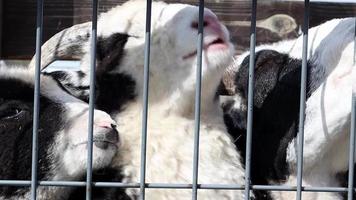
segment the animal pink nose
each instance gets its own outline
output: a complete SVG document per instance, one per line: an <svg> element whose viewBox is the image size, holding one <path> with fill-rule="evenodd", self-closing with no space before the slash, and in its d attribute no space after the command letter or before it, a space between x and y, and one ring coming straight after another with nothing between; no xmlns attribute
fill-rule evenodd
<svg viewBox="0 0 356 200"><path fill-rule="evenodd" d="M108 128L108 129L112 128L115 129L116 127L116 125L111 122L107 121L104 121L97 123L98 126L104 128Z"/></svg>
<svg viewBox="0 0 356 200"><path fill-rule="evenodd" d="M220 34L222 31L220 23L216 17L209 13L206 13L203 20L203 26L205 31L206 29L215 33L216 33ZM197 30L198 28L199 22L197 21L193 21L191 24L191 26L192 28Z"/></svg>

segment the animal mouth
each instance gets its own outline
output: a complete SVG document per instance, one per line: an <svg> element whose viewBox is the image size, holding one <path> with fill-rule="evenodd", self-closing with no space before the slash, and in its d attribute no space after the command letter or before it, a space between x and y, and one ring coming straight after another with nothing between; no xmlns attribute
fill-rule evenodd
<svg viewBox="0 0 356 200"><path fill-rule="evenodd" d="M220 38L218 38L216 39L207 45L209 46L217 44L225 44L225 41Z"/></svg>
<svg viewBox="0 0 356 200"><path fill-rule="evenodd" d="M204 51L209 50L219 50L224 49L228 46L226 42L221 38L217 38L212 41L207 43L208 44L203 44L203 49ZM184 56L183 57L184 60L192 58L196 56L197 54L197 50L194 51Z"/></svg>
<svg viewBox="0 0 356 200"><path fill-rule="evenodd" d="M110 141L104 140L93 140L95 146L101 149L105 149L104 150L108 148L110 146L115 146L117 149L117 145L114 143Z"/></svg>
<svg viewBox="0 0 356 200"><path fill-rule="evenodd" d="M106 140L102 140L94 139L93 142L94 145L99 148L105 150L110 146L114 146L114 147L118 148L117 144L111 141ZM86 142L81 142L74 145L74 147L76 147L82 145L87 145L88 143L88 141L84 141Z"/></svg>

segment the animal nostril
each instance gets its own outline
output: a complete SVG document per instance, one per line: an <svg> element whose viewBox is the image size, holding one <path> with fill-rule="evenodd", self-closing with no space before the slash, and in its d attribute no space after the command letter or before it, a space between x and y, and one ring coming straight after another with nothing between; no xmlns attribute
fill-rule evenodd
<svg viewBox="0 0 356 200"><path fill-rule="evenodd" d="M194 29L198 29L198 22L192 22L191 27Z"/></svg>
<svg viewBox="0 0 356 200"><path fill-rule="evenodd" d="M204 21L203 23L203 27L205 27L209 25L209 22L208 21Z"/></svg>
<svg viewBox="0 0 356 200"><path fill-rule="evenodd" d="M199 22L195 21L191 23L191 27L194 29L198 29L199 25ZM203 22L203 27L207 27L209 24L209 22L205 20Z"/></svg>
<svg viewBox="0 0 356 200"><path fill-rule="evenodd" d="M111 124L111 127L114 129L118 128L117 127L117 125L115 124Z"/></svg>

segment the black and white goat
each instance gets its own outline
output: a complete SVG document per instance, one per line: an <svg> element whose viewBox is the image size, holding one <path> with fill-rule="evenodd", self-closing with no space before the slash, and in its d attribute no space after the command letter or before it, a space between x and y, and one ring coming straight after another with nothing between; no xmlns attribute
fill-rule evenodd
<svg viewBox="0 0 356 200"><path fill-rule="evenodd" d="M352 78L353 56L353 42L355 27L355 18L331 20L309 30L307 77L307 96L304 131L303 178L303 184L313 186L340 186L336 174L347 171L350 124L352 85L356 83L355 77ZM298 131L302 45L302 37L295 40L281 42L276 44L259 46L256 50L254 113L252 156L252 183L257 184L282 183L289 185L296 185L296 159L297 151L296 138ZM244 151L246 124L247 87L247 80L249 52L239 57L236 76L236 91L235 102L225 107L225 119L230 133L238 139L236 145ZM303 194L304 199L341 199L341 195L330 193L308 193ZM294 199L295 192L272 192L273 199Z"/></svg>
<svg viewBox="0 0 356 200"><path fill-rule="evenodd" d="M153 2L151 19L152 23L149 94L148 123L147 162L146 182L173 183L192 183L194 130L195 73L197 65L198 7L184 4L168 4L161 2ZM141 125L144 60L145 20L146 4L142 1L132 1L119 6L100 16L98 24L97 63L97 91L96 104L98 108L108 112L116 119L122 143L118 154L115 158L111 167L122 169L123 183L139 182L140 173ZM244 184L244 170L240 160L240 156L224 124L222 111L217 100L216 91L225 67L231 63L233 54L233 48L226 28L209 9L205 9L204 20L204 42L202 73L202 91L200 132L199 183L206 184ZM70 40L75 41L73 45L58 45L60 54L65 54L75 49L81 59L81 72L74 73L64 72L57 72L50 74L61 82L64 87L74 95L86 99L88 94L82 89L88 86L89 51L90 37L88 26L83 23L84 31L77 31L69 30L77 33L81 36L71 37L62 32L44 45L43 49L49 50L48 54L44 55L45 61L56 56L51 53L56 51L53 44L57 43L60 34L69 40L63 43L70 44ZM186 199L191 198L191 190L155 189L146 190L146 198L158 200L177 199ZM243 199L243 191L235 190L199 190L198 195L200 199L208 200L225 199ZM127 194L133 197L138 194L138 189L126 189Z"/></svg>
<svg viewBox="0 0 356 200"><path fill-rule="evenodd" d="M85 180L87 159L88 111L88 104L66 93L58 83L50 77L42 76L41 81L40 104L40 112L38 138L38 180L56 180L60 181ZM32 134L34 78L32 73L25 69L14 67L0 67L0 173L0 180L31 180L31 166ZM99 171L109 166L117 152L119 144L119 137L115 123L108 114L102 111L94 110L94 127L93 164L94 176ZM69 187L46 187L40 186L37 191L39 200L70 199L81 192ZM0 199L9 200L29 199L30 187L0 186ZM97 198L102 200L104 196L98 192Z"/></svg>

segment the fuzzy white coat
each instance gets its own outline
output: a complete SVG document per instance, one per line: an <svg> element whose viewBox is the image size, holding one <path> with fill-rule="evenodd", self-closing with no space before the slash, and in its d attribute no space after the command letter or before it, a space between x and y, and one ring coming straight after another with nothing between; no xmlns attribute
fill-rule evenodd
<svg viewBox="0 0 356 200"><path fill-rule="evenodd" d="M195 88L196 84L195 73L197 64L196 55L198 32L192 25L198 21L198 7L181 4L166 4L162 2L152 2L152 15L151 52L149 80L149 106L148 110L146 183L180 183L191 184L193 173L194 113ZM204 31L204 45L202 69L202 89L199 158L199 174L198 179L200 184L244 184L244 170L240 160L240 156L224 125L221 108L216 100L215 92L225 67L232 61L233 50L226 27L217 21L217 17L209 10L205 8L205 18L213 21L213 25L206 27ZM123 168L124 182L129 183L139 182L140 178L142 108L143 78L144 67L145 15L146 7L143 1L131 1L115 8L108 12L101 15L98 22L98 36L109 36L114 33L125 33L135 37L129 37L124 49L125 53L120 65L113 73L118 72L130 75L136 83L136 89L137 99L125 106L124 111L118 114L116 118L122 143L113 165ZM146 199L158 200L183 199L190 199L192 195L192 189L146 189ZM205 200L243 199L243 190L199 190L198 197ZM211 49L209 45L218 39L223 40L225 46L221 49ZM90 54L88 51L82 61L82 70L87 70ZM140 193L138 189L127 189L128 194L134 196Z"/></svg>
<svg viewBox="0 0 356 200"><path fill-rule="evenodd" d="M313 28L309 29L308 44L308 58L316 67L311 70L313 74L310 81L310 86L317 88L307 100L306 104L304 134L303 177L303 186L323 187L328 186L340 186L335 174L348 170L348 165L351 103L352 87L356 85L353 58L354 60L354 46L353 42L355 27L355 18L347 18L345 19L335 19ZM255 51L270 49L285 53L291 57L301 59L302 55L302 44L303 37L294 40L284 41L275 44L258 46ZM289 163L291 174L285 185L296 185L297 142L295 138L288 147L287 152L287 162ZM323 200L326 199L341 199L340 194L330 193L314 193L308 192L303 194L303 199ZM291 199L295 198L295 192L273 192L274 199ZM237 67L250 52L246 52L237 59ZM238 109L240 104L238 102L235 107ZM316 86L321 82L321 86Z"/></svg>

